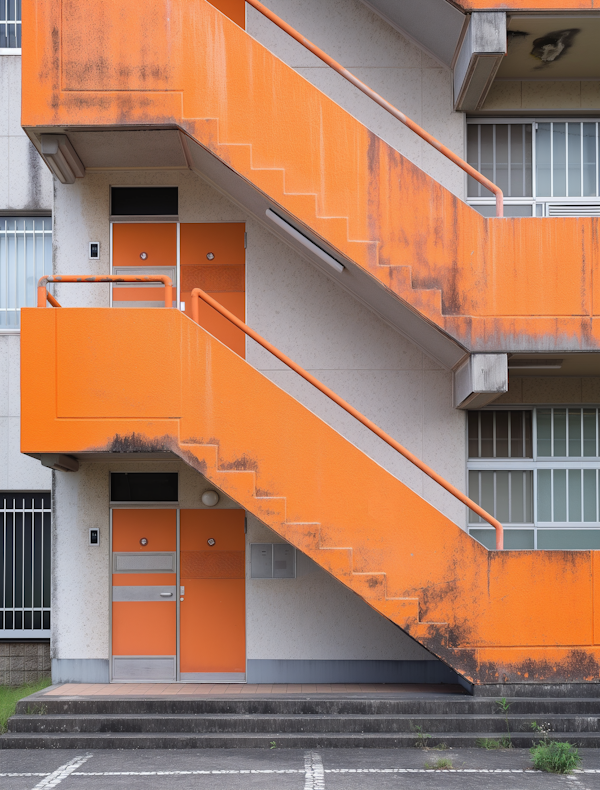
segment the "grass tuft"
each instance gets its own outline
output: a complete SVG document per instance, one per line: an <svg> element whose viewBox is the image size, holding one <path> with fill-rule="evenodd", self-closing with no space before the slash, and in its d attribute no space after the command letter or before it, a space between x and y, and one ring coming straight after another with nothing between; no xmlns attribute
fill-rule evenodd
<svg viewBox="0 0 600 790"><path fill-rule="evenodd" d="M44 678L44 679L17 687L0 686L0 733L6 732L7 724L8 719L14 714L17 702L25 697L42 690L52 684L50 678Z"/></svg>
<svg viewBox="0 0 600 790"><path fill-rule="evenodd" d="M561 774L567 774L579 767L581 760L578 749L574 747L568 742L555 742L543 742L538 744L530 749L531 756L535 769L542 771Z"/></svg>
<svg viewBox="0 0 600 790"><path fill-rule="evenodd" d="M428 770L449 770L453 769L452 759L443 757L438 759L432 763L426 762L423 767Z"/></svg>

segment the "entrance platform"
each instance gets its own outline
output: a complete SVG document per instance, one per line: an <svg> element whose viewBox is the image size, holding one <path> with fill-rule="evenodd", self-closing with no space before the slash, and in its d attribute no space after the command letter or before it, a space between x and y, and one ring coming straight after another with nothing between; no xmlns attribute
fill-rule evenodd
<svg viewBox="0 0 600 790"><path fill-rule="evenodd" d="M443 684L242 684L139 683L86 684L82 683L64 683L49 688L35 695L35 699L48 698L110 698L114 699L149 698L213 698L263 699L274 698L311 698L378 699L419 699L441 697L451 695L466 696L465 689L459 685Z"/></svg>

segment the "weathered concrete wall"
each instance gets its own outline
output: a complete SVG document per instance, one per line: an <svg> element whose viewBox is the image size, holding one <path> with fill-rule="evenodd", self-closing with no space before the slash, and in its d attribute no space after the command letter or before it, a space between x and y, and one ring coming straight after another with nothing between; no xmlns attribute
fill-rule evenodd
<svg viewBox="0 0 600 790"><path fill-rule="evenodd" d="M357 0L307 0L301 3L290 0L269 0L268 7L364 82L459 155L464 156L465 127L463 114L453 112L452 73ZM255 38L382 138L459 197L464 198L467 189L464 173L418 137L253 8L247 5L247 31Z"/></svg>
<svg viewBox="0 0 600 790"><path fill-rule="evenodd" d="M109 463L83 463L77 473L56 473L54 493L57 505L53 531L53 622L52 659L109 659L110 534L109 477L111 471L177 471L179 475L180 507L206 509L201 500L202 493L211 487L210 482L180 461L133 462L117 461ZM298 553L298 577L286 580L253 580L249 578L250 542L282 542L280 538L253 518L249 518L247 538L247 659L362 660L435 660L428 652L345 588L303 554ZM92 527L100 529L100 546L88 546L88 530ZM217 508L236 508L235 503L222 496Z"/></svg>

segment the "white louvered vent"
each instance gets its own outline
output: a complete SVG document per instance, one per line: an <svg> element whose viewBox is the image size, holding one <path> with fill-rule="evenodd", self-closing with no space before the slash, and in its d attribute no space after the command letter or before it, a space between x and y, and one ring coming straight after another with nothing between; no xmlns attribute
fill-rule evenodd
<svg viewBox="0 0 600 790"><path fill-rule="evenodd" d="M569 203L565 204L547 204L547 217L595 217L600 216L600 203L594 204L580 204Z"/></svg>

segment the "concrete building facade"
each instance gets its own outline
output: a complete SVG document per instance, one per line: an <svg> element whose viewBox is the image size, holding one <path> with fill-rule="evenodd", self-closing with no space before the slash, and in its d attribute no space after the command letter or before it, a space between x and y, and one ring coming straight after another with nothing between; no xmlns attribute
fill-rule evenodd
<svg viewBox="0 0 600 790"><path fill-rule="evenodd" d="M457 606L429 592L415 626L384 609L319 558L292 530L277 529L204 467L159 442L107 448L42 429L46 400L55 385L43 375L32 390L35 327L20 308L35 307L37 278L168 275L176 283L176 308L191 319L191 287L200 287L503 524L505 547L530 562L566 563L565 552L593 565L600 545L600 367L594 325L593 292L583 297L588 314L571 309L568 295L561 302L561 254L568 279L584 248L591 273L598 257L594 217L600 214L599 79L586 51L596 13L577 8L568 24L561 18L562 39L549 1L538 14L433 1L406 5L409 15L382 0L271 1L267 7L505 191L505 218L530 217L529 226L494 218L494 195L278 27L256 5L180 0L177 13L197 24L192 51L211 50L209 84L235 86L233 51L242 36L251 62L283 85L279 112L302 115L313 138L304 153L291 141L271 144L249 120L247 172L232 108L207 98L206 116L192 109L191 71L150 69L155 83L149 88L141 42L137 60L124 54L118 3L109 3L100 44L84 57L77 41L86 32L80 9L63 2L62 86L59 100L50 98L52 77L41 73L53 18L50 3L35 16L24 2L22 68L19 40L0 50L0 92L7 111L0 129L4 166L0 175L0 476L4 496L4 591L0 642L50 644L53 681L462 682L466 685L498 679L498 670L482 670L484 657L473 666L464 657L467 644L499 649L491 637L431 636L436 606ZM327 465L339 466L366 513L382 513L389 505L376 474L390 474L443 520L461 529L460 547L451 550L469 569L496 547L496 534L488 522L249 337L231 334L212 312L203 312L205 330L373 462L374 470L361 480L351 457L325 456ZM111 435L121 436L125 418L160 421L178 416L147 391L146 358L132 339L129 379L107 373L106 389L132 387L130 415L105 406L98 382L85 384L94 365L83 361L60 380L68 349L81 340L81 359L103 353L95 347L108 339L56 324L56 431L83 422L114 421ZM365 196L354 184L349 153L333 166L337 112L349 118L369 141L370 168L389 158L415 212L403 230L404 205L392 203L385 221L399 239L374 241L369 213L384 212L376 198L352 213ZM164 314L161 287L100 283L56 283L50 287L65 315ZM436 579L425 577L421 586L400 581L412 543L428 528L397 509L398 545L393 558L399 564L393 585L389 572L372 566L354 549L353 576L389 573L385 600L415 601L417 589L430 590ZM207 571L207 547L195 543L190 517L213 530L220 551L219 512L245 511L230 546ZM241 456L224 469L256 475L254 497L288 496L261 477L261 453L240 448ZM548 644L564 650L555 660L556 680L594 680L595 670L566 669L579 633ZM169 102L179 93L196 132L156 104L142 117L161 90ZM185 619L186 589L200 611L213 606L224 622ZM173 546L156 532L148 513L172 513ZM140 475L144 498L114 496L125 475ZM372 274L375 247L381 268L412 269L411 302L400 275ZM176 498L151 497L158 479L175 474ZM354 152L359 163L361 141L339 125L340 147ZM512 293L502 266L517 270L525 295ZM283 414L252 413L267 435ZM492 250L494 221L514 234ZM432 34L431 17L447 15L447 35ZM211 123L218 105L218 147L214 130L202 138L198 123ZM433 554L448 550L446 539L422 538ZM104 47L106 63L95 76L87 67ZM376 514L361 527L377 544ZM341 524L327 546L345 547ZM334 502L338 493L318 488L317 500ZM223 448L226 440L203 434L203 444ZM119 105L118 92L131 90L136 101ZM347 202L349 219L343 220L334 198ZM23 360L23 418L20 411L20 360ZM301 198L312 197L313 226ZM524 56L538 50L536 72ZM289 90L284 86L291 72L301 77ZM158 323L148 343L159 348ZM375 170L363 178L370 195ZM541 189L550 171L551 195ZM526 635L527 614L517 616Z"/></svg>

